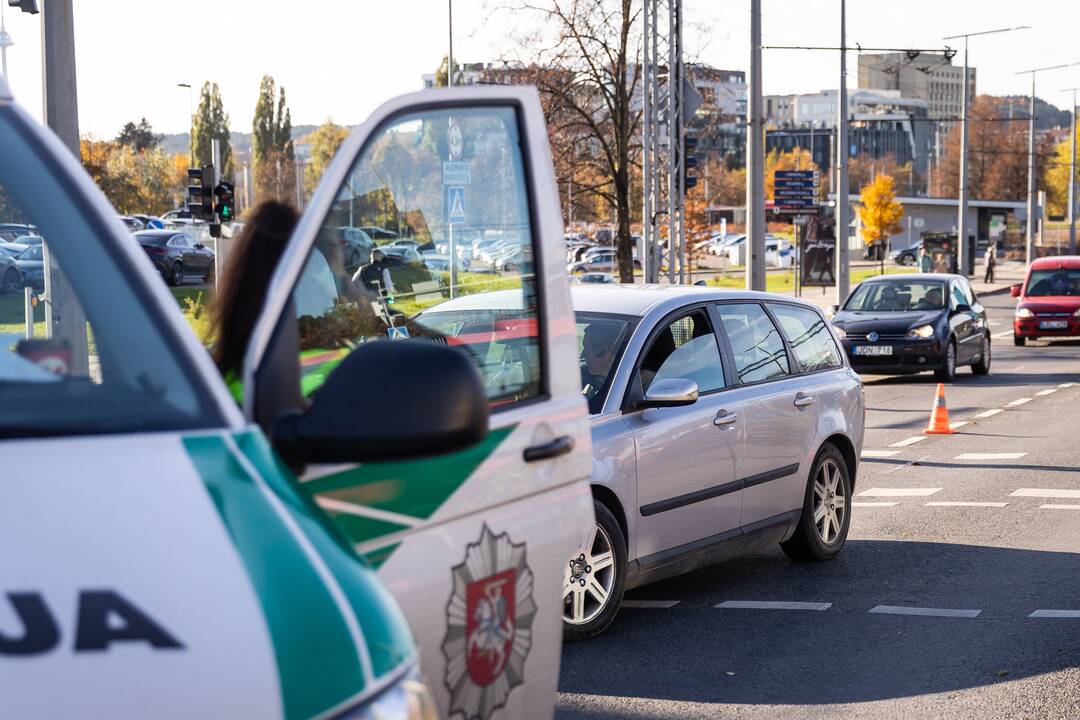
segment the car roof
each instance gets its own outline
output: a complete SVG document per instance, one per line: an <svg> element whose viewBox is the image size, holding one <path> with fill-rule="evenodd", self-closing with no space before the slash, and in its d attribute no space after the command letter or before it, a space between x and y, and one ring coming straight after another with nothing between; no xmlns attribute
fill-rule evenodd
<svg viewBox="0 0 1080 720"><path fill-rule="evenodd" d="M1031 263L1030 270L1057 269L1076 269L1080 268L1080 256L1050 256L1048 257L1038 258Z"/></svg>
<svg viewBox="0 0 1080 720"><path fill-rule="evenodd" d="M869 283L886 282L895 280L900 281L945 281L962 277L956 274L942 273L904 273L900 274L880 275L867 278L861 283Z"/></svg>
<svg viewBox="0 0 1080 720"><path fill-rule="evenodd" d="M187 235L186 231L178 229L148 229L136 232L135 235L139 237L156 238L164 237L165 238L170 238L176 235Z"/></svg>

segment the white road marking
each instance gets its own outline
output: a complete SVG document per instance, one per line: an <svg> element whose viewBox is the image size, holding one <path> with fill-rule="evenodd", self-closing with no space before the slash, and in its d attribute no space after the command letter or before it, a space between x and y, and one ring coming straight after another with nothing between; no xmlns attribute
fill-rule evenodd
<svg viewBox="0 0 1080 720"><path fill-rule="evenodd" d="M1063 383L1059 385L1059 389L1060 388L1064 389L1074 387L1077 383L1069 382L1067 383Z"/></svg>
<svg viewBox="0 0 1080 720"><path fill-rule="evenodd" d="M950 424L950 429L956 430L970 423L967 421L957 421L959 422L954 422Z"/></svg>
<svg viewBox="0 0 1080 720"><path fill-rule="evenodd" d="M863 458L885 458L895 456L901 452L898 450L863 450L861 456Z"/></svg>
<svg viewBox="0 0 1080 720"><path fill-rule="evenodd" d="M853 501L850 503L852 507L890 507L899 505L899 502L877 501L867 501L863 502Z"/></svg>
<svg viewBox="0 0 1080 720"><path fill-rule="evenodd" d="M1080 618L1080 610L1043 609L1032 612L1028 617L1031 618Z"/></svg>
<svg viewBox="0 0 1080 720"><path fill-rule="evenodd" d="M989 410L985 411L974 416L977 419L988 418L1001 413L1005 411L1000 408L996 408Z"/></svg>
<svg viewBox="0 0 1080 720"><path fill-rule="evenodd" d="M973 609L957 609L910 607L894 606L883 606L879 605L868 611L871 613L884 614L907 615L942 617L952 617L975 618L981 613L981 610Z"/></svg>
<svg viewBox="0 0 1080 720"><path fill-rule="evenodd" d="M1040 509L1068 510L1080 510L1080 505L1060 504L1044 504L1040 505Z"/></svg>
<svg viewBox="0 0 1080 720"><path fill-rule="evenodd" d="M992 335L992 338L997 339L1001 339L1006 338L1014 334L1011 330L1009 331L997 333Z"/></svg>
<svg viewBox="0 0 1080 720"><path fill-rule="evenodd" d="M1030 402L1033 399L1029 397L1021 398L1007 403L1007 407L1016 407Z"/></svg>
<svg viewBox="0 0 1080 720"><path fill-rule="evenodd" d="M974 452L972 453L966 453L956 456L955 460L1008 460L1019 459L1028 454L1025 452L1011 452L989 453L982 453Z"/></svg>
<svg viewBox="0 0 1080 720"><path fill-rule="evenodd" d="M1005 507L1009 504L1006 502L988 502L966 501L934 501L925 503L926 506L949 507Z"/></svg>
<svg viewBox="0 0 1080 720"><path fill-rule="evenodd" d="M679 604L680 601L662 600L632 600L628 599L622 601L621 606L623 608L663 609L667 609Z"/></svg>
<svg viewBox="0 0 1080 720"><path fill-rule="evenodd" d="M1016 497L1064 498L1080 498L1080 490L1070 489L1053 489L1031 488L1019 488L1010 495Z"/></svg>
<svg viewBox="0 0 1080 720"><path fill-rule="evenodd" d="M895 497L918 496L929 496L941 491L943 488L872 488L857 494L860 497Z"/></svg>
<svg viewBox="0 0 1080 720"><path fill-rule="evenodd" d="M1046 389L1038 392L1034 395L1041 397L1042 396L1047 396L1053 394L1057 392L1057 388Z"/></svg>
<svg viewBox="0 0 1080 720"><path fill-rule="evenodd" d="M987 320L987 325L990 326L997 326L1002 324L1002 321L998 320L990 319L992 320Z"/></svg>
<svg viewBox="0 0 1080 720"><path fill-rule="evenodd" d="M890 447L904 447L912 445L922 441L926 439L926 436L919 435L921 436L913 436L892 444L891 443Z"/></svg>
<svg viewBox="0 0 1080 720"><path fill-rule="evenodd" d="M797 602L773 601L725 601L715 606L716 608L733 609L754 609L777 610L804 610L821 611L828 610L833 603Z"/></svg>

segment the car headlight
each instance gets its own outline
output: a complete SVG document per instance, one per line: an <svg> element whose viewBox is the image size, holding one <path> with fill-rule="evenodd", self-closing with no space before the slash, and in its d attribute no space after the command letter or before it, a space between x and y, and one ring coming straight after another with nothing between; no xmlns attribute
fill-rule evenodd
<svg viewBox="0 0 1080 720"><path fill-rule="evenodd" d="M841 327L833 325L833 330L837 337L842 340L846 338L846 331Z"/></svg>
<svg viewBox="0 0 1080 720"><path fill-rule="evenodd" d="M932 337L935 331L933 325L924 325L907 331L907 337L913 339L921 338L923 339Z"/></svg>
<svg viewBox="0 0 1080 720"><path fill-rule="evenodd" d="M1015 316L1019 318L1027 318L1034 317L1034 313L1028 308L1024 307L1018 307L1015 312Z"/></svg>
<svg viewBox="0 0 1080 720"><path fill-rule="evenodd" d="M385 720L392 718L406 720L439 720L434 698L431 692L424 683L417 679L415 672L384 691L375 698L341 716L345 720Z"/></svg>

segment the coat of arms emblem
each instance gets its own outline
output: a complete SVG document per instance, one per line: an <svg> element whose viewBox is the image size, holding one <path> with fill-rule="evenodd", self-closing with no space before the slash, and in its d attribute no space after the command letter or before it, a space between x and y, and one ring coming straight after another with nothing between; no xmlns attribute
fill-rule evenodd
<svg viewBox="0 0 1080 720"><path fill-rule="evenodd" d="M448 629L442 646L447 662L445 681L451 696L450 715L462 715L467 720L487 720L496 709L504 706L511 691L523 681L525 660L531 647L531 627L537 609L532 596L533 576L527 564L525 544L514 544L506 533L494 535L485 524L478 542L467 546L464 561L453 568L453 591L447 607Z"/></svg>

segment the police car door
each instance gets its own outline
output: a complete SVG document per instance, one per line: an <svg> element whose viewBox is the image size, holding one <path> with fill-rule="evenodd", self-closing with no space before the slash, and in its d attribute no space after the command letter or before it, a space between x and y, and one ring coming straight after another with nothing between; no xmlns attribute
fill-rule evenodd
<svg viewBox="0 0 1080 720"><path fill-rule="evenodd" d="M575 329L566 285L562 222L545 124L536 90L522 87L474 87L419 92L384 104L342 146L306 210L276 273L245 364L245 413L265 426L291 407L289 398L317 392L327 374L359 343L435 341L462 348L474 360L485 385L491 412L488 438L464 452L399 462L305 467L301 482L363 557L376 566L408 618L421 649L423 671L445 717L551 717L559 667L563 566L593 518L587 478L591 465L589 434L580 386ZM392 251L386 253L393 293L372 291L342 252L347 231L361 227L382 246L404 238L452 258L447 272L433 272L424 265L395 262ZM404 387L416 379L398 367L384 367L370 383ZM503 253L482 264L472 248L496 239ZM388 410L357 399L358 412L378 415ZM418 320L416 314L434 307L439 311Z"/></svg>

